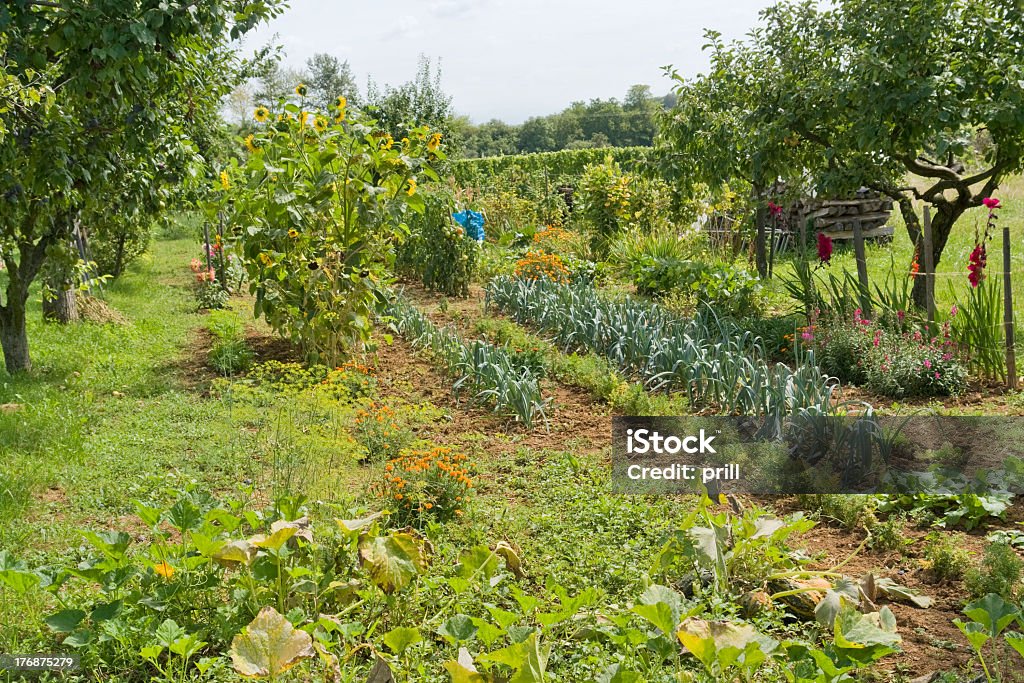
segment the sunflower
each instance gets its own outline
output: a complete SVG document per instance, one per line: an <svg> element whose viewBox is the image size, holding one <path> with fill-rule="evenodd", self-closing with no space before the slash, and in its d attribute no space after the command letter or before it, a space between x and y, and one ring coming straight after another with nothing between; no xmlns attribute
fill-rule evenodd
<svg viewBox="0 0 1024 683"><path fill-rule="evenodd" d="M288 234L289 237L293 239L299 237L299 233L296 229L292 228L294 229L289 229Z"/></svg>
<svg viewBox="0 0 1024 683"><path fill-rule="evenodd" d="M306 97L308 90L305 84L299 83L295 88L294 92L301 97Z"/></svg>
<svg viewBox="0 0 1024 683"><path fill-rule="evenodd" d="M309 112L301 111L298 115L298 120L301 127L305 127L308 121L310 115Z"/></svg>
<svg viewBox="0 0 1024 683"><path fill-rule="evenodd" d="M322 133L326 131L328 127L327 119L321 116L316 116L314 123L314 127L318 132Z"/></svg>
<svg viewBox="0 0 1024 683"><path fill-rule="evenodd" d="M406 192L408 196L412 196L415 194L417 187L417 182L415 178L408 178L408 188Z"/></svg>
<svg viewBox="0 0 1024 683"><path fill-rule="evenodd" d="M256 108L254 114L254 119L258 122L262 123L268 121L271 115L270 110L266 107L261 105Z"/></svg>
<svg viewBox="0 0 1024 683"><path fill-rule="evenodd" d="M334 118L335 123L341 123L346 119L346 114L344 110L339 110L338 114Z"/></svg>
<svg viewBox="0 0 1024 683"><path fill-rule="evenodd" d="M246 149L250 152L255 153L258 149L255 143L255 139L253 134L249 134L245 139L244 142Z"/></svg>
<svg viewBox="0 0 1024 683"><path fill-rule="evenodd" d="M343 96L338 96L336 100L336 107L340 109L344 109L347 105L347 98Z"/></svg>
<svg viewBox="0 0 1024 683"><path fill-rule="evenodd" d="M432 152L436 151L439 147L441 142L442 135L439 133L435 133L431 135L431 136L427 144L427 149Z"/></svg>
<svg viewBox="0 0 1024 683"><path fill-rule="evenodd" d="M222 171L219 176L221 185L224 190L228 190L231 186L228 175L226 171Z"/></svg>
<svg viewBox="0 0 1024 683"><path fill-rule="evenodd" d="M393 147L394 141L393 137L390 134L386 134L381 138L380 145L381 149L389 150Z"/></svg>
<svg viewBox="0 0 1024 683"><path fill-rule="evenodd" d="M261 262L266 266L270 266L272 264L272 260L270 256L265 252L261 252L258 257Z"/></svg>

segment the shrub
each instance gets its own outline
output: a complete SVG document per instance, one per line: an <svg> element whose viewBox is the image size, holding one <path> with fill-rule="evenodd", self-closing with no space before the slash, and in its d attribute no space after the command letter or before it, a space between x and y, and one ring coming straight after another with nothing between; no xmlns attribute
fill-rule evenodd
<svg viewBox="0 0 1024 683"><path fill-rule="evenodd" d="M248 369L253 360L253 354L245 339L245 327L238 315L234 311L216 310L211 312L206 325L215 340L209 353L210 364L221 374L227 376L235 375Z"/></svg>
<svg viewBox="0 0 1024 683"><path fill-rule="evenodd" d="M612 157L608 155L603 163L587 166L580 180L579 193L580 205L574 215L579 217L590 234L592 251L597 258L606 259L613 238L628 227L630 219L631 182L633 177L624 173Z"/></svg>
<svg viewBox="0 0 1024 683"><path fill-rule="evenodd" d="M411 220L411 233L405 242L398 247L396 254L396 267L399 271L419 277L427 288L452 296L469 296L469 287L476 265L479 243L465 234L465 230L452 219L453 202L450 192L445 189L424 193L425 211Z"/></svg>
<svg viewBox="0 0 1024 683"><path fill-rule="evenodd" d="M681 313L692 315L697 308L711 307L717 315L733 317L749 316L758 309L762 298L763 287L759 279L743 268L728 264L707 264L699 261L663 262L654 263L640 273L637 283L638 291L654 293L654 288L667 288L662 291L668 307Z"/></svg>
<svg viewBox="0 0 1024 683"><path fill-rule="evenodd" d="M956 539L948 534L932 532L928 535L924 548L924 557L933 575L937 581L947 581L961 579L970 566L970 556L967 550L961 547Z"/></svg>
<svg viewBox="0 0 1024 683"><path fill-rule="evenodd" d="M457 453L447 447L436 447L426 450L407 450L386 464L384 478L375 485L373 490L377 497L384 499L392 506L392 517L399 526L405 525L422 528L430 519L443 522L462 515L470 492L473 487L474 466L465 454Z"/></svg>
<svg viewBox="0 0 1024 683"><path fill-rule="evenodd" d="M397 456L412 441L412 434L400 421L391 407L372 400L366 408L357 412L353 430L353 435L358 443L365 449L365 460L372 462L380 462Z"/></svg>
<svg viewBox="0 0 1024 683"><path fill-rule="evenodd" d="M863 385L871 391L896 398L956 395L965 389L967 377L966 369L956 355L948 324L944 326L942 335L929 340L918 330L910 332L889 331L873 324L857 308L851 321L835 317L821 320L804 334L804 343L812 346L824 371L844 381Z"/></svg>
<svg viewBox="0 0 1024 683"><path fill-rule="evenodd" d="M1000 542L994 542L985 547L981 568L971 568L965 575L965 584L970 595L977 598L993 592L1010 601L1015 601L1021 591L1021 579L1024 563L1010 545Z"/></svg>

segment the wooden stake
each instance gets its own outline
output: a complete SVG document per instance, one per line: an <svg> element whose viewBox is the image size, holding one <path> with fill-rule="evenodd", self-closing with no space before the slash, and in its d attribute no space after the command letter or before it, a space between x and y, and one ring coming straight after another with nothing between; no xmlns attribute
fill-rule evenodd
<svg viewBox="0 0 1024 683"><path fill-rule="evenodd" d="M869 283L863 234L860 220L854 221L854 244L859 283L861 290L861 306L863 315L868 318L872 317Z"/></svg>
<svg viewBox="0 0 1024 683"><path fill-rule="evenodd" d="M935 306L934 287L935 283L934 260L930 207L925 205L923 217L923 250L925 274L926 306L929 331L934 335L935 313Z"/></svg>
<svg viewBox="0 0 1024 683"><path fill-rule="evenodd" d="M1015 356L1014 320L1012 298L1011 253L1009 228L1004 226L1002 230L1003 244L1004 297L1004 317L1006 352L1007 375L1009 388L1013 389L1017 388L1017 374Z"/></svg>

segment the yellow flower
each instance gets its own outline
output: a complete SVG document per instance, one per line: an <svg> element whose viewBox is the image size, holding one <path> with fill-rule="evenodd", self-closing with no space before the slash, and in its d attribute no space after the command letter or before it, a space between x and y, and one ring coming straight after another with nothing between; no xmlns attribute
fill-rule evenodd
<svg viewBox="0 0 1024 683"><path fill-rule="evenodd" d="M307 85L300 83L295 88L295 93L301 97L305 97L307 93Z"/></svg>
<svg viewBox="0 0 1024 683"><path fill-rule="evenodd" d="M336 100L336 107L343 110L347 105L347 99L343 96L338 96Z"/></svg>
<svg viewBox="0 0 1024 683"><path fill-rule="evenodd" d="M288 231L288 235L289 237L294 239L294 238L298 237L299 233L296 229L293 228Z"/></svg>
<svg viewBox="0 0 1024 683"><path fill-rule="evenodd" d="M175 569L170 565L165 562L162 562L154 565L154 572L158 575L166 579L171 579L175 573Z"/></svg>
<svg viewBox="0 0 1024 683"><path fill-rule="evenodd" d="M270 111L264 106L260 106L255 109L254 115L254 119L258 122L262 123L267 121L270 117Z"/></svg>
<svg viewBox="0 0 1024 683"><path fill-rule="evenodd" d="M339 110L338 114L334 117L334 121L337 123L341 123L345 120L346 114L344 110Z"/></svg>
<svg viewBox="0 0 1024 683"><path fill-rule="evenodd" d="M428 150L432 152L437 150L439 148L442 136L440 133L433 133L430 138L427 145Z"/></svg>
<svg viewBox="0 0 1024 683"><path fill-rule="evenodd" d="M253 134L249 134L245 139L245 146L249 151L255 153L258 149L255 143L255 139Z"/></svg>
<svg viewBox="0 0 1024 683"><path fill-rule="evenodd" d="M327 130L328 126L328 122L325 118L321 116L317 116L314 122L314 126L317 131L322 133Z"/></svg>
<svg viewBox="0 0 1024 683"><path fill-rule="evenodd" d="M393 147L394 142L393 138L390 134L386 134L381 140L380 146L382 149L389 150Z"/></svg>
<svg viewBox="0 0 1024 683"><path fill-rule="evenodd" d="M231 185L229 179L229 177L226 171L222 171L220 174L220 182L223 189L226 190L230 189Z"/></svg>
<svg viewBox="0 0 1024 683"><path fill-rule="evenodd" d="M310 115L309 112L301 111L298 116L298 120L301 127L305 127L308 121Z"/></svg>
<svg viewBox="0 0 1024 683"><path fill-rule="evenodd" d="M265 266L269 266L272 264L272 260L269 255L264 252L259 254L259 259Z"/></svg>
<svg viewBox="0 0 1024 683"><path fill-rule="evenodd" d="M415 178L409 178L408 183L407 195L412 197L415 193L417 188L417 182Z"/></svg>

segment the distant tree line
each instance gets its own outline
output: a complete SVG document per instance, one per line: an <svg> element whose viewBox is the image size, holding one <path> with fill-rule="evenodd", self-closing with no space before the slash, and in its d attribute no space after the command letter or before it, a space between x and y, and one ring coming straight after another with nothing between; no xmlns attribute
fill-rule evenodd
<svg viewBox="0 0 1024 683"><path fill-rule="evenodd" d="M637 84L629 88L623 100L614 98L574 102L562 111L551 115L531 117L521 124L510 124L496 119L477 125L454 111L451 98L442 87L440 66L421 56L415 78L399 86L379 85L370 80L364 94L360 92L349 64L329 54L317 53L300 69L281 65L278 52L264 56L257 67L258 76L232 93L225 104L233 123L243 129L251 125L252 110L258 104L272 105L281 99L294 100L294 86L300 82L307 86L307 100L311 108L323 110L339 95L345 96L351 105L372 111L384 127L398 133L406 123L427 124L443 134L448 151L467 158L591 148L652 146L657 129L657 115L675 104L675 93L661 97L653 96L649 86Z"/></svg>
<svg viewBox="0 0 1024 683"><path fill-rule="evenodd" d="M493 120L480 124L473 124L465 117L459 117L452 125L464 156L469 158L514 154L605 147L652 146L657 127L657 113L674 104L674 96L656 97L652 95L650 87L645 85L634 85L628 91L623 101L612 98L607 100L595 99L588 102L576 101L559 113L531 118L519 125L509 124L499 120Z"/></svg>

